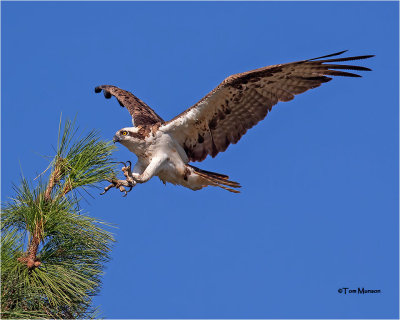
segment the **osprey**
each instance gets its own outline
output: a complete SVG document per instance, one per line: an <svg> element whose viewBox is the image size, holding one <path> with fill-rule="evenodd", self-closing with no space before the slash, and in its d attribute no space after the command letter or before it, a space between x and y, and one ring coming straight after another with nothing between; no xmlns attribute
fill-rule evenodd
<svg viewBox="0 0 400 320"><path fill-rule="evenodd" d="M240 184L229 180L229 176L203 170L189 164L189 162L202 161L209 155L213 157L226 150L229 145L237 143L246 132L264 118L274 105L281 101L290 101L297 95L331 80L331 76L360 77L360 75L340 70L370 71L371 69L362 66L335 64L339 62L366 59L374 56L370 55L325 59L347 52L341 52L302 61L269 66L230 76L197 103L170 121L165 121L151 109L148 105L131 93L112 85L102 85L95 88L96 93L103 91L106 99L115 96L121 106L127 108L132 117L133 127L124 128L116 132L113 141L121 143L137 156L138 160L132 170L130 162L121 169L127 180L109 179L111 183L102 194L114 187L127 194L125 187L130 187L129 191L138 183L143 183L157 175L164 183L168 182L195 190L208 186L216 186L235 193L239 192Z"/></svg>

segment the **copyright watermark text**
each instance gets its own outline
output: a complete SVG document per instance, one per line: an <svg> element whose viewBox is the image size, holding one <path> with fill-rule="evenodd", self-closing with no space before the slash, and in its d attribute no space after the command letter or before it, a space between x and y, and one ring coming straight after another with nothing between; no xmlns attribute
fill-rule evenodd
<svg viewBox="0 0 400 320"><path fill-rule="evenodd" d="M338 289L338 293L346 295L347 294L377 294L381 293L381 290L379 289L366 289L363 287L359 287L356 289L347 288L343 287Z"/></svg>

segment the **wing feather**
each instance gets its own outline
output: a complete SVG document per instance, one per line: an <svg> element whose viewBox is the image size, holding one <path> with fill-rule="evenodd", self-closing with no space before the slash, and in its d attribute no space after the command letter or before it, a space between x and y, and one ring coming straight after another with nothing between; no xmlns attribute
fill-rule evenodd
<svg viewBox="0 0 400 320"><path fill-rule="evenodd" d="M141 126L152 125L156 123L164 123L163 119L158 115L144 102L131 93L127 91L111 85L102 85L95 88L95 92L99 93L103 90L105 98L110 99L113 95L117 99L120 105L127 108L132 117L132 122L134 126Z"/></svg>
<svg viewBox="0 0 400 320"><path fill-rule="evenodd" d="M368 71L372 70L362 66L335 64L339 62L366 59L374 56L369 55L340 58L324 59L330 57L337 56L346 52L344 51L320 57L284 64L270 66L230 76L197 103L170 121L163 124L159 129L169 133L182 145L191 161L202 161L209 155L215 157L218 153L226 150L229 145L237 143L246 132L264 118L274 105L281 101L290 101L297 95L331 80L332 76L359 77L361 75L341 70Z"/></svg>

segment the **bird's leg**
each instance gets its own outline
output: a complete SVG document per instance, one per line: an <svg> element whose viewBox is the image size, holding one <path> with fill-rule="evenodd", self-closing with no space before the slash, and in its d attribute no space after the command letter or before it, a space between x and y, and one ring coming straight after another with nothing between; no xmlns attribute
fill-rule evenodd
<svg viewBox="0 0 400 320"><path fill-rule="evenodd" d="M138 183L142 183L146 182L152 178L157 172L157 171L164 162L168 159L167 155L161 155L154 157L150 163L145 169L143 173L139 174L140 173L131 173L130 168L125 172L123 167L124 174L127 178L127 181L134 181Z"/></svg>
<svg viewBox="0 0 400 320"><path fill-rule="evenodd" d="M104 191L99 195L101 195L105 194L108 190L114 187L119 189L120 191L125 193L124 198L132 189L136 184L136 181L131 178L132 173L131 172L131 163L132 162L128 161L129 165L127 166L124 162L120 162L125 166L121 168L126 178L126 180L122 180L114 178L108 179L107 179L111 184L104 188ZM130 188L127 192L126 187Z"/></svg>

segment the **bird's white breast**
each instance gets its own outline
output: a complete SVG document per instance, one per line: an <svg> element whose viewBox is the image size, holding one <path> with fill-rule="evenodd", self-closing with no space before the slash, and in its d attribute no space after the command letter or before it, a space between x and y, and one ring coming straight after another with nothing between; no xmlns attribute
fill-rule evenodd
<svg viewBox="0 0 400 320"><path fill-rule="evenodd" d="M178 142L169 134L159 131L155 135L149 134L145 139L142 144L137 144L134 146L128 147L131 151L137 155L140 161L144 164L148 165L152 160L156 158L167 157L167 162L171 162L174 164L180 165L181 163L186 164L189 160L185 152Z"/></svg>

